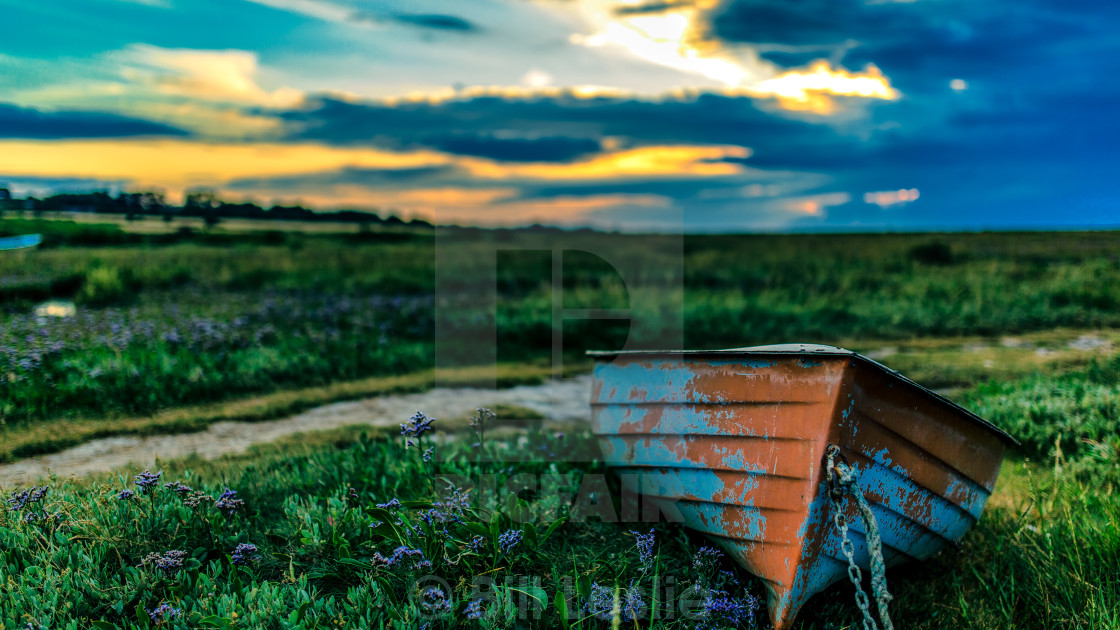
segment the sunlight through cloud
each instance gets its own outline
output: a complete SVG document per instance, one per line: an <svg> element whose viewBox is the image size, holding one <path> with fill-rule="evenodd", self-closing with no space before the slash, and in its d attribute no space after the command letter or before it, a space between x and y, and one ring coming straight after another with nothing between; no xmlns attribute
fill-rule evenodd
<svg viewBox="0 0 1120 630"><path fill-rule="evenodd" d="M704 10L714 8L714 1L666 5L653 14L628 11L635 3L607 0L582 0L580 7L596 31L592 35L574 34L571 39L573 43L590 47L620 47L647 61L719 82L724 92L773 99L784 109L827 115L838 111L834 95L889 100L897 99L899 94L876 66L868 65L860 72L853 72L839 66L833 67L827 60L817 60L807 68L781 72L778 66L760 59L755 49L743 46L734 51L721 44L704 39L699 32Z"/></svg>
<svg viewBox="0 0 1120 630"><path fill-rule="evenodd" d="M895 101L900 95L876 66L868 64L862 72L853 73L843 68L833 69L827 61L817 60L805 71L794 70L751 86L747 91L755 95L775 97L785 109L808 111L819 114L829 114L835 112L836 106L833 96L852 96Z"/></svg>

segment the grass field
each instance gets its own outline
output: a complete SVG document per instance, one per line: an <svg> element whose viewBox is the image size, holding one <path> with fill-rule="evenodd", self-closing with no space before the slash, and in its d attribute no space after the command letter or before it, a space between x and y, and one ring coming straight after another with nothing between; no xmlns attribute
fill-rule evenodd
<svg viewBox="0 0 1120 630"><path fill-rule="evenodd" d="M1117 437L1120 393L1120 233L1077 233L642 237L593 233L387 230L365 234L307 234L274 230L149 234L125 232L119 226L3 219L0 234L44 232L44 249L0 254L0 460L51 451L108 435L196 430L219 419L268 419L336 400L429 387L439 358L440 382L472 383L498 360L500 383L533 382L551 373L554 322L553 250L608 252L613 267L592 256L566 253L562 270L563 308L629 308L632 323L577 318L563 323L566 368L579 371L584 349L677 344L704 349L792 341L841 344L861 351L950 396L1017 436L1025 446L1008 460L986 515L957 550L889 573L897 628L1120 628L1120 442ZM0 628L223 627L451 627L509 627L510 614L545 606L534 627L608 627L614 600L664 612L665 577L707 588L692 611L706 616L656 621L663 628L755 627L745 619L761 587L725 564L691 561L704 541L670 524L657 525L652 557L635 545L634 524L579 520L546 496L531 497L531 527L512 517L526 507L505 501L464 506L436 497L435 475L550 473L574 488L606 471L595 460L587 436L531 434L527 443L490 438L481 445L507 464L483 471L467 439L440 446L432 463L394 436L361 436L356 430L308 435L225 460L165 462L161 481L147 494L131 482L137 471L81 484L54 484L42 499L0 515ZM837 586L806 608L799 628L854 628L851 587ZM430 596L409 586L426 559L448 584ZM74 302L73 317L36 316L34 306L49 299ZM472 595L470 577L499 576L491 598ZM231 513L213 503L228 486L246 503ZM161 484L181 480L210 498L176 491ZM183 550L158 569L145 556ZM462 343L437 348L437 329ZM484 329L496 330L496 348L480 335ZM403 508L376 508L398 498Z"/></svg>
<svg viewBox="0 0 1120 630"><path fill-rule="evenodd" d="M436 627L508 628L519 615L536 627L609 627L615 587L619 586L622 618L629 600L639 615L662 617L640 621L639 628L756 627L762 613L748 615L762 587L725 563L693 562L705 541L671 524L656 525L652 550L643 551L632 531L638 524L583 519L543 488L528 500L497 500L495 493L462 504L434 491L439 474L477 479L488 473L499 488L518 475L547 473L570 496L605 472L600 463L573 465L595 451L587 436L531 435L519 445L483 439L489 459L502 460L499 466L480 465L468 439L439 446L431 464L395 436L366 436L357 429L302 436L217 462L190 460L164 463L162 479L145 495L128 474L77 485L53 486L42 500L0 517L3 551L0 625L6 628L41 627L64 628L166 625L170 627L414 627L425 621ZM1065 453L1059 460L1043 455L1009 458L984 518L955 551L889 572L896 628L1120 628L1116 604L1120 595L1120 501L1115 493L1117 456L1090 447ZM1045 385L1032 378L971 390L972 403L1023 441L1026 453L1046 453L1051 439L1009 410L1016 405L1062 410L1079 400L1078 387L1089 388L1099 401L1120 391L1120 360L1100 361ZM799 628L845 628L856 624L850 586L838 585L814 599L802 615ZM1046 419L1062 424L1072 440L1099 434L1100 407L1089 407L1074 421L1060 411ZM144 557L181 549L185 557L165 571L143 564ZM213 501L228 487L245 503L228 516ZM238 567L231 552L244 542L255 546L254 560ZM191 507L191 492L162 486L179 480L210 497ZM680 598L694 582L707 591L688 595L693 616L682 616ZM150 613L166 603L176 613L153 622ZM433 573L443 581L429 579L417 593L412 579ZM673 600L665 599L668 575L676 586ZM129 487L136 496L118 498Z"/></svg>

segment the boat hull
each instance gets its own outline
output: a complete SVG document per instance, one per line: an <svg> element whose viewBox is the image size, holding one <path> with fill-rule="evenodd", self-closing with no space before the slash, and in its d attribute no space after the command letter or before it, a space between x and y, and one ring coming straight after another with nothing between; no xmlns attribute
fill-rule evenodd
<svg viewBox="0 0 1120 630"><path fill-rule="evenodd" d="M708 535L740 564L767 584L770 619L777 630L788 629L806 600L848 574L827 495L823 465L827 445L836 444L849 463L878 521L887 566L910 560L921 560L956 542L976 522L994 486L1009 437L968 412L871 361L847 351L826 347L815 351L727 351L708 353L643 353L603 355L593 372L592 423L607 463L617 470L627 490L642 494L659 508L661 515ZM853 501L844 505L858 565L866 569L869 562L862 525Z"/></svg>

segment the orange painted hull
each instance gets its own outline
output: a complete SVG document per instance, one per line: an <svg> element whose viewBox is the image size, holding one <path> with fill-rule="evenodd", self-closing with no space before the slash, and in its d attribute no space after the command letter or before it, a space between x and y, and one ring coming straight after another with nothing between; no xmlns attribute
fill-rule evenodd
<svg viewBox="0 0 1120 630"><path fill-rule="evenodd" d="M776 630L788 629L805 600L847 575L825 488L823 460L827 445L836 444L851 465L879 523L888 566L912 559L923 560L956 541L976 522L995 484L1006 446L1015 440L977 416L886 368L850 351L824 346L785 345L724 351L596 353L592 398L592 423L607 462L619 473L625 486L652 499L665 516L704 533L767 585L770 618ZM860 567L869 566L862 525L852 501L845 508Z"/></svg>

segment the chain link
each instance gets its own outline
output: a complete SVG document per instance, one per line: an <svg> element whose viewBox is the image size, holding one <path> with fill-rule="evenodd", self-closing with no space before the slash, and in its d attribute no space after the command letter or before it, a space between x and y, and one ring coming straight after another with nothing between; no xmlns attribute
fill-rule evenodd
<svg viewBox="0 0 1120 630"><path fill-rule="evenodd" d="M879 626L871 614L869 597L862 587L862 573L855 561L854 544L849 535L849 527L840 502L845 492L853 495L865 524L868 553L870 560L872 590L875 597L883 630L895 630L886 608L892 597L887 590L885 575L885 562L882 552L882 545L876 521L870 507L856 483L854 472L846 462L838 462L837 458L844 459L837 445L827 446L825 471L834 524L839 533L841 549L848 562L848 576L854 587L856 604L863 616L862 625L863 630L879 630Z"/></svg>

